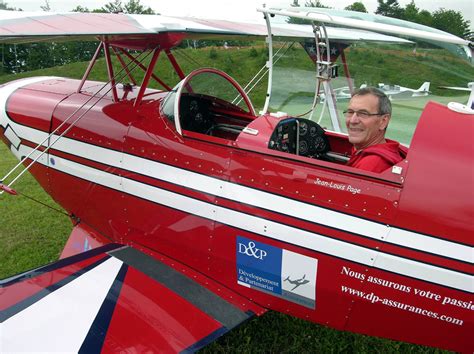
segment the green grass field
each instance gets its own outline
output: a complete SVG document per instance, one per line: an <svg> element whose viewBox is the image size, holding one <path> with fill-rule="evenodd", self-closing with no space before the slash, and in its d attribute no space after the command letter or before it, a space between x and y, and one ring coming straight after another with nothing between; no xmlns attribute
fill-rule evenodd
<svg viewBox="0 0 474 354"><path fill-rule="evenodd" d="M68 218L61 214L31 201L26 195L57 208L54 203L28 173L14 187L26 196L12 196L4 194L0 198L0 278L4 278L12 275L57 260L72 227ZM325 352L434 353L438 350L338 331L281 314L271 312L262 317L250 321L206 348L203 352L293 352L312 353ZM242 84L247 82L266 60L263 48L258 48L253 52L248 48L227 50L215 50L216 54L211 54L212 49L208 48L202 51L184 50L181 54L177 55L178 59L185 56L191 58L183 66L186 72L207 61L212 55L216 66L228 72ZM390 136L409 144L414 126L427 100L433 97L402 101L393 100L395 112L389 131ZM0 83L27 76L50 75L80 78L87 63L77 63L64 66L16 75L8 75L0 76ZM0 143L0 177L8 171L17 161L4 145ZM251 95L257 107L262 105L267 80L262 80ZM164 61L158 72L165 81L171 84L176 83L178 79L176 75L167 73L169 68ZM106 81L104 61L100 60L91 78ZM371 81L382 80L371 72ZM440 101L450 101L453 97L439 97ZM414 82L404 83L415 88ZM355 59L362 54L353 52ZM358 72L364 71L362 66Z"/></svg>

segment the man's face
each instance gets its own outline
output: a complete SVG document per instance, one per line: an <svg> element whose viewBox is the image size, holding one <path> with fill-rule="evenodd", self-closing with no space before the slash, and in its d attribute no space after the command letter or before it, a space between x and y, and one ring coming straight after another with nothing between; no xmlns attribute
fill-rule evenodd
<svg viewBox="0 0 474 354"><path fill-rule="evenodd" d="M355 113L349 116L346 115L346 124L348 132L349 140L357 150L365 148L372 145L384 142L385 127L387 127L389 120L389 114L361 117ZM367 94L362 96L357 95L352 98L349 103L348 110L367 113L371 114L378 113L378 97L371 94Z"/></svg>

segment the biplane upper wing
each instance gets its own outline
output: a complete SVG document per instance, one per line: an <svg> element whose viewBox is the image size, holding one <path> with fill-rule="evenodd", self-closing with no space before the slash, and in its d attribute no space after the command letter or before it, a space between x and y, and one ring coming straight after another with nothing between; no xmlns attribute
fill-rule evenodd
<svg viewBox="0 0 474 354"><path fill-rule="evenodd" d="M263 20L251 22L233 21L213 19L203 19L187 17L170 17L159 15L144 15L93 13L62 13L10 11L0 10L0 42L10 43L31 42L49 40L94 40L106 37L123 41L128 39L137 40L164 33L185 33L187 38L217 38L222 39L240 37L262 37L267 35L267 28ZM328 35L332 39L350 42L360 41L401 42L406 43L410 41L395 37L362 30L334 28L328 29ZM297 39L306 38L314 38L312 26L305 25L277 24L271 28L274 36Z"/></svg>
<svg viewBox="0 0 474 354"><path fill-rule="evenodd" d="M209 343L252 316L262 314L265 310L198 273L174 261L170 261L161 256L117 244L109 244L62 260L49 265L0 282L0 352L120 352L129 350L143 352L193 352Z"/></svg>
<svg viewBox="0 0 474 354"><path fill-rule="evenodd" d="M323 23L329 26L334 26L348 28L352 30L363 29L371 32L385 34L401 38L406 38L410 40L419 40L428 42L443 47L458 56L469 61L474 65L473 56L473 43L449 33L423 25L402 20L379 15L350 11L310 7L306 8L298 7L293 7L289 8L266 8L258 9L260 12L287 17L294 17L318 23Z"/></svg>
<svg viewBox="0 0 474 354"><path fill-rule="evenodd" d="M128 38L143 38L144 36L168 32L183 32L199 34L239 35L252 34L263 34L264 28L258 29L253 28L251 32L246 32L244 27L238 30L223 27L215 26L210 22L205 24L189 19L169 17L158 15L140 15L97 13L64 13L32 12L0 11L0 41L7 42L27 42L52 39L56 40L61 39L73 40L82 39L90 39L94 40L99 36L119 36L123 39Z"/></svg>

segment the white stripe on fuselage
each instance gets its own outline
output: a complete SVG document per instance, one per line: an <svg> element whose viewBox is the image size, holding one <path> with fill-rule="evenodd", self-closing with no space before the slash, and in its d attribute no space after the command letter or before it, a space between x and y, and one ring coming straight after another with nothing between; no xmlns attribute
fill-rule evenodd
<svg viewBox="0 0 474 354"><path fill-rule="evenodd" d="M2 345L2 351L6 353L15 352L50 352L77 353L83 342L123 263L122 261L112 257L59 289L49 294L40 300L0 324L0 329Z"/></svg>
<svg viewBox="0 0 474 354"><path fill-rule="evenodd" d="M377 240L387 240L388 236L391 243L467 262L473 262L474 257L472 247L396 228L392 228L382 224L338 212L259 190L236 184L146 159L74 140L67 138L61 138L54 144L54 149L101 163L152 177L157 179L231 200L239 203L243 203L300 219L368 237ZM25 130L25 135L33 137L33 132ZM51 141L57 140L56 135ZM16 127L17 131L22 128Z"/></svg>
<svg viewBox="0 0 474 354"><path fill-rule="evenodd" d="M391 243L463 261L472 263L474 257L472 247L412 232L390 227L382 224L290 199L285 197L239 185L139 157L126 154L67 138L61 138L53 147L57 150L112 166L125 169L175 184L242 203L338 229L358 234L378 240L386 240L389 234ZM110 174L62 159L55 158L58 162L62 161L63 165L58 165L53 168L75 175L82 169L88 172L79 175L84 179L120 190L120 178ZM47 135L37 130L8 121L20 137L38 143ZM230 224L243 229L252 230L252 223L244 222L244 213L238 213L238 218L242 218L238 225ZM282 236L281 241L294 243L293 236L289 237L290 233ZM347 259L345 252L334 250L330 254ZM0 103L5 101L3 87L0 91ZM128 180L127 187L132 188L132 180ZM186 205L182 205L177 208L186 211ZM125 188L126 193L134 194L129 189ZM313 245L312 249L318 252L319 248ZM267 231L264 236L274 237ZM157 198L156 203L165 204ZM5 94L11 94L13 90L8 90ZM2 112L2 116L8 118L6 113ZM369 264L366 259L362 264ZM371 253L367 259L373 258ZM55 141L57 136L51 140ZM178 195L174 194L173 199Z"/></svg>
<svg viewBox="0 0 474 354"><path fill-rule="evenodd" d="M326 226L361 235L378 240L387 240L389 230L391 243L467 262L473 262L474 255L471 247L396 228L391 228L386 225L334 211L267 192L236 184L139 157L99 147L67 138L62 138L54 145L55 149L74 155L97 161L104 164L124 169L205 193L279 213Z"/></svg>

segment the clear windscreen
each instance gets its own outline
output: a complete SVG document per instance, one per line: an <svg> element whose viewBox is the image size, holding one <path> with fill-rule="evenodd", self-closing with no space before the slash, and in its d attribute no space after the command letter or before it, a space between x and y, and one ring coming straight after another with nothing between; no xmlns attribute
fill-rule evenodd
<svg viewBox="0 0 474 354"><path fill-rule="evenodd" d="M232 84L227 78L211 71L207 72L207 71L195 75L184 83L184 86L182 92L184 94L198 95L203 97L216 98L224 102L227 102L238 107L243 111L250 112L250 110L241 94Z"/></svg>
<svg viewBox="0 0 474 354"><path fill-rule="evenodd" d="M284 112L290 115L295 116L307 117L311 112L313 104L316 86L316 78L315 65L302 46L297 42L273 42L273 52L274 54L273 65L272 91L269 106L269 112Z"/></svg>
<svg viewBox="0 0 474 354"><path fill-rule="evenodd" d="M333 76L328 82L320 81L319 98L313 111L311 110L318 84L315 61L311 60L311 50L305 50L303 42L273 42L274 61L272 91L269 108L269 112L284 112L292 116L304 117L316 122L326 129L337 130L333 123L335 119L340 123L340 131L346 131L343 111L347 108L352 93L357 89L367 86L377 87L384 91L392 102L392 118L387 131L387 137L408 145L411 141L418 121L427 102L433 101L446 105L451 102L467 103L469 96L467 84L474 80L474 68L468 61L455 55L452 50L436 46L432 43L409 41L390 36L379 40L346 40L339 38L330 42L331 58L336 67L333 71Z"/></svg>

